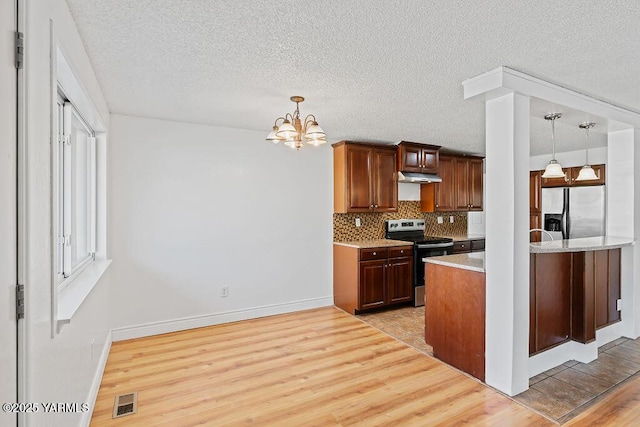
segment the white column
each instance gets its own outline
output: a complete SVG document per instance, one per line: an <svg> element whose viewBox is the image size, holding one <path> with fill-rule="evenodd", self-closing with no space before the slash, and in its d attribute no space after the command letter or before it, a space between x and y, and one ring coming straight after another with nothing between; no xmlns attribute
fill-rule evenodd
<svg viewBox="0 0 640 427"><path fill-rule="evenodd" d="M640 131L636 128L608 133L608 156L606 174L607 206L607 235L640 238L640 149L635 148L640 146ZM640 247L636 246L631 248L623 248L622 253L622 270L621 274L622 288L622 315L623 327L622 332L626 337L637 338L640 334Z"/></svg>
<svg viewBox="0 0 640 427"><path fill-rule="evenodd" d="M485 209L486 245L485 260L486 280L486 383L509 395L516 395L528 388L529 294L529 190L530 98L513 92L486 102L486 202Z"/></svg>

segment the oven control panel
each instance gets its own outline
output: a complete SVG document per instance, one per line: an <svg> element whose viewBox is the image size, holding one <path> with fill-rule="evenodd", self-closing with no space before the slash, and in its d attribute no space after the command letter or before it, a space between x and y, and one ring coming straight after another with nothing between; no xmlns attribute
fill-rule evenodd
<svg viewBox="0 0 640 427"><path fill-rule="evenodd" d="M386 221L387 231L425 231L425 219L401 219L399 220L390 220Z"/></svg>

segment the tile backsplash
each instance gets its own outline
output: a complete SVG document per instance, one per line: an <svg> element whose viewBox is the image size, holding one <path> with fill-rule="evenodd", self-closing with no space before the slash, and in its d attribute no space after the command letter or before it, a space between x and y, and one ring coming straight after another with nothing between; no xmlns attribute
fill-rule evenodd
<svg viewBox="0 0 640 427"><path fill-rule="evenodd" d="M333 241L342 242L385 238L384 221L390 219L425 218L425 235L438 236L463 235L467 234L467 212L454 212L424 213L420 211L420 201L398 201L398 212L390 213L373 213L333 214ZM355 222L356 218L360 218L361 226L356 228ZM443 216L443 224L438 224L436 219ZM454 216L454 222L450 223L450 216Z"/></svg>

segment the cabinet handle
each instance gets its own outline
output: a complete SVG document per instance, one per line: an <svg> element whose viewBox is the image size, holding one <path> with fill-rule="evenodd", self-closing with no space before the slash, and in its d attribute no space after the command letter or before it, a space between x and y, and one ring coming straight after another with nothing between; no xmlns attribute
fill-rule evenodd
<svg viewBox="0 0 640 427"><path fill-rule="evenodd" d="M378 208L378 207L377 203L375 206L374 204L374 208Z"/></svg>
<svg viewBox="0 0 640 427"><path fill-rule="evenodd" d="M435 206L436 208L440 206L438 205L437 203Z"/></svg>
<svg viewBox="0 0 640 427"><path fill-rule="evenodd" d="M401 253L404 253L404 250L401 250Z"/></svg>
<svg viewBox="0 0 640 427"><path fill-rule="evenodd" d="M376 255L378 254L375 252L373 252L374 257Z"/></svg>

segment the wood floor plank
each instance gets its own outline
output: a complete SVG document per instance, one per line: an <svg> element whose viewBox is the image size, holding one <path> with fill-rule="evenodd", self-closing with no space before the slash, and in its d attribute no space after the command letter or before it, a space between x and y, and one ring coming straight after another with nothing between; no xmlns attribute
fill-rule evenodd
<svg viewBox="0 0 640 427"><path fill-rule="evenodd" d="M287 426L414 425L551 425L547 420L504 396L436 360L417 351L338 309L323 308L113 343L92 417L91 426L233 426L246 424ZM115 394L138 391L138 413L115 420L111 417ZM635 401L621 400L620 408L627 412Z"/></svg>

